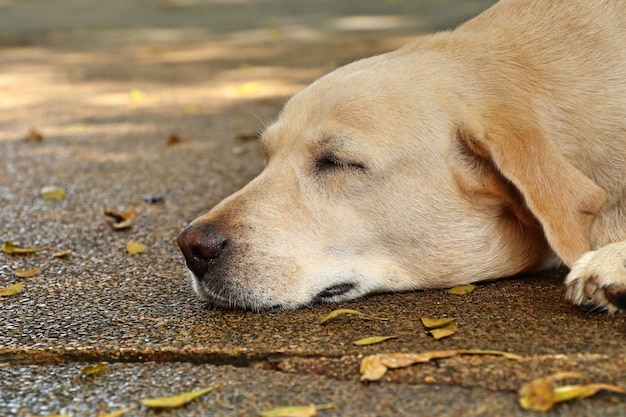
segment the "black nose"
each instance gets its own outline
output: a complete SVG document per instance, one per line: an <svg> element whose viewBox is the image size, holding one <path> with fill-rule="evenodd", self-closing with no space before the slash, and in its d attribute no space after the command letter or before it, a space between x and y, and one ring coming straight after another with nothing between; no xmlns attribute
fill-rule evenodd
<svg viewBox="0 0 626 417"><path fill-rule="evenodd" d="M206 274L211 266L215 264L216 260L221 257L228 242L226 238L219 233L212 225L195 225L191 224L182 230L177 239L178 244L185 258L188 267L199 280Z"/></svg>

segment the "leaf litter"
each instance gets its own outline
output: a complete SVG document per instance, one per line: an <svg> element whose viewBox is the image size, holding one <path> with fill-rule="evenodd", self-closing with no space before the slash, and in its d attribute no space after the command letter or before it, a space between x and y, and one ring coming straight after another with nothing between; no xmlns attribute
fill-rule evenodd
<svg viewBox="0 0 626 417"><path fill-rule="evenodd" d="M178 408L207 393L222 386L218 384L207 388L186 392L173 396L167 397L149 398L140 400L140 403L145 406L152 408Z"/></svg>
<svg viewBox="0 0 626 417"><path fill-rule="evenodd" d="M376 336L368 337L357 340L353 342L354 345L361 346L371 345L381 343L388 340L398 338L398 336L393 335L391 336Z"/></svg>
<svg viewBox="0 0 626 417"><path fill-rule="evenodd" d="M313 417L317 415L317 411L320 410L335 408L335 404L330 403L328 404L317 405L297 406L293 406L281 407L266 411L261 413L261 417Z"/></svg>
<svg viewBox="0 0 626 417"><path fill-rule="evenodd" d="M463 349L450 350L434 351L420 353L402 353L380 354L366 356L361 362L360 371L361 375L360 380L364 382L380 380L386 373L388 369L406 368L415 364L429 362L435 359L441 359L464 355L484 355L501 356L507 359L514 360L522 360L521 356L506 352L491 350Z"/></svg>
<svg viewBox="0 0 626 417"><path fill-rule="evenodd" d="M109 209L105 209L104 214L114 220L110 223L114 230L121 230L130 228L132 224L132 220L135 212L135 207L132 208L124 212L117 212Z"/></svg>
<svg viewBox="0 0 626 417"><path fill-rule="evenodd" d="M329 321L334 319L339 316L344 315L354 315L374 320L387 321L391 319L368 315L356 310L348 309L338 309L331 312L322 319L318 324L323 324Z"/></svg>
<svg viewBox="0 0 626 417"><path fill-rule="evenodd" d="M525 410L539 412L548 412L558 403L573 400L581 400L592 396L603 390L624 395L626 395L626 388L614 385L599 383L595 383L584 385L556 385L556 381L567 379L587 379L583 374L571 372L562 372L536 379L522 386L519 392L519 405Z"/></svg>
<svg viewBox="0 0 626 417"><path fill-rule="evenodd" d="M135 241L129 241L126 245L126 251L131 255L140 254L145 252L146 251L146 247L142 243Z"/></svg>
<svg viewBox="0 0 626 417"><path fill-rule="evenodd" d="M23 282L19 282L14 284L7 287L1 288L0 289L0 297L7 296L17 295L23 291Z"/></svg>
<svg viewBox="0 0 626 417"><path fill-rule="evenodd" d="M456 333L457 329L456 323L454 325L455 318L451 318L435 319L421 317L422 324L428 329L428 332L437 340L450 336Z"/></svg>
<svg viewBox="0 0 626 417"><path fill-rule="evenodd" d="M5 241L2 247L2 251L7 254L14 255L22 255L35 253L42 250L42 249L34 247L25 248L21 248L18 243L9 241Z"/></svg>
<svg viewBox="0 0 626 417"><path fill-rule="evenodd" d="M458 286L448 289L447 293L457 295L462 295L470 293L476 288L476 285L472 284L467 284L469 285L464 285Z"/></svg>

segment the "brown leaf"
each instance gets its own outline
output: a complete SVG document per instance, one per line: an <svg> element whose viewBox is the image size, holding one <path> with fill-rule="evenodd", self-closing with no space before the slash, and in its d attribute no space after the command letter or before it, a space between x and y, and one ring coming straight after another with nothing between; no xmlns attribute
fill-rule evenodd
<svg viewBox="0 0 626 417"><path fill-rule="evenodd" d="M434 328L435 329L430 329L429 332L433 337L436 341L437 340L448 337L455 334L457 330L457 327L453 322L442 327Z"/></svg>
<svg viewBox="0 0 626 417"><path fill-rule="evenodd" d="M426 318L422 317L421 320L424 326L428 329L433 329L443 327L455 321L455 318L450 318L436 319Z"/></svg>
<svg viewBox="0 0 626 417"><path fill-rule="evenodd" d="M113 218L116 222L119 222L130 219L134 216L135 208L136 207L132 207L132 208L124 212L118 212L111 210L105 209L104 214L109 217Z"/></svg>
<svg viewBox="0 0 626 417"><path fill-rule="evenodd" d="M42 267L35 267L37 268L23 269L15 269L14 272L15 275L21 278L29 278L34 276L40 273L42 269Z"/></svg>
<svg viewBox="0 0 626 417"><path fill-rule="evenodd" d="M493 355L502 356L508 359L517 360L521 359L520 356L501 351L481 350L460 350L451 350L433 351L415 354L405 353L380 354L367 356L362 360L360 369L361 377L361 381L376 381L382 378L388 369L404 368L417 363L424 363L436 359L440 359L447 358L459 355Z"/></svg>
<svg viewBox="0 0 626 417"><path fill-rule="evenodd" d="M577 399L580 400L594 395L599 391L604 390L626 395L626 389L620 386L605 384L571 385L557 386L556 381L564 379L585 379L585 376L579 373L563 372L536 379L522 386L519 392L519 403L522 408L526 410L538 412L547 412L551 410L556 403Z"/></svg>
<svg viewBox="0 0 626 417"><path fill-rule="evenodd" d="M392 339L398 338L398 336L371 336L373 337L369 337L357 340L353 342L354 345L361 346L369 345L381 343L387 340Z"/></svg>
<svg viewBox="0 0 626 417"><path fill-rule="evenodd" d="M131 227L133 215L134 217L135 207L134 207L129 210L125 212L117 212L110 210L105 210L104 213L106 216L110 217L115 220L111 224L114 229L117 230L127 229Z"/></svg>
<svg viewBox="0 0 626 417"><path fill-rule="evenodd" d="M33 128L32 127L29 131L23 138L24 141L27 141L42 142L44 138L42 134L37 130Z"/></svg>
<svg viewBox="0 0 626 417"><path fill-rule="evenodd" d="M174 146L183 142L184 141L180 136L175 133L172 133L167 136L165 140L164 145L170 147L170 146Z"/></svg>

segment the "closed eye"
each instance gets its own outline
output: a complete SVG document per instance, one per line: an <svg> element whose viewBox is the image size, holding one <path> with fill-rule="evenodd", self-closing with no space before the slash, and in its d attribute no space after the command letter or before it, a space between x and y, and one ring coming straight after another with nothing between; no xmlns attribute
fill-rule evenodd
<svg viewBox="0 0 626 417"><path fill-rule="evenodd" d="M316 172L321 173L326 173L334 171L344 170L359 171L364 171L367 169L363 164L342 159L331 153L323 153L315 162L315 168Z"/></svg>

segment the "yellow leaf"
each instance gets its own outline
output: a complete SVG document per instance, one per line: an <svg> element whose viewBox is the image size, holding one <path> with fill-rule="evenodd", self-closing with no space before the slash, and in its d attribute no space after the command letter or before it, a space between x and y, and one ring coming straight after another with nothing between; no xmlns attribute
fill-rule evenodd
<svg viewBox="0 0 626 417"><path fill-rule="evenodd" d="M522 386L519 392L519 403L522 408L526 410L540 412L547 412L551 410L556 403L577 399L580 400L594 395L599 391L604 390L626 395L626 389L620 386L605 384L574 385L556 386L556 380L569 378L584 379L584 375L579 373L563 372L536 379Z"/></svg>
<svg viewBox="0 0 626 417"><path fill-rule="evenodd" d="M361 377L361 381L375 381L381 379L387 371L388 367L390 369L404 368L417 363L423 363L428 362L434 359L442 359L460 355L496 355L511 359L520 360L520 356L501 351L481 350L443 350L441 351L433 351L421 353L399 353L370 355L363 358L360 368Z"/></svg>
<svg viewBox="0 0 626 417"><path fill-rule="evenodd" d="M211 387L203 389L192 391L169 397L151 398L140 400L140 403L145 406L153 408L178 408L203 395L221 386L222 385L216 385Z"/></svg>
<svg viewBox="0 0 626 417"><path fill-rule="evenodd" d="M145 245L135 241L131 241L126 244L126 249L128 253L132 255L137 254L144 253L146 249Z"/></svg>
<svg viewBox="0 0 626 417"><path fill-rule="evenodd" d="M336 406L333 404L325 404L321 405L295 406L281 407L277 408L267 411L261 413L261 417L311 417L316 416L318 410L334 408Z"/></svg>
<svg viewBox="0 0 626 417"><path fill-rule="evenodd" d="M458 295L462 295L470 293L476 288L476 286L472 284L467 284L469 285L465 285L457 286L452 288L447 291L448 293Z"/></svg>
<svg viewBox="0 0 626 417"><path fill-rule="evenodd" d="M383 364L380 355L368 355L361 361L360 370L361 377L360 378L361 381L378 381L384 376L388 369L388 367Z"/></svg>
<svg viewBox="0 0 626 417"><path fill-rule="evenodd" d="M65 199L66 192L65 188L56 186L47 186L42 188L41 192L41 196L45 199L50 200L57 200L57 201Z"/></svg>
<svg viewBox="0 0 626 417"><path fill-rule="evenodd" d="M118 417L126 413L127 412L132 410L136 408L134 407L129 407L127 408L106 414L102 414L97 417Z"/></svg>
<svg viewBox="0 0 626 417"><path fill-rule="evenodd" d="M431 329L443 327L455 321L455 318L432 319L431 319L422 317L421 320L423 324L427 329Z"/></svg>
<svg viewBox="0 0 626 417"><path fill-rule="evenodd" d="M369 337L357 340L353 342L354 345L361 346L369 345L381 343L387 340L392 339L398 338L398 336L371 336L373 337Z"/></svg>
<svg viewBox="0 0 626 417"><path fill-rule="evenodd" d="M109 364L105 362L99 362L101 363L87 365L81 368L80 373L81 376L86 376L107 371L108 371L109 367Z"/></svg>
<svg viewBox="0 0 626 417"><path fill-rule="evenodd" d="M249 82L239 86L236 90L237 94L240 96L246 96L253 95L259 92L262 86L263 85L259 82Z"/></svg>
<svg viewBox="0 0 626 417"><path fill-rule="evenodd" d="M443 338L448 337L456 333L457 329L456 325L453 322L442 327L434 328L435 329L430 329L429 332L433 337L436 341Z"/></svg>
<svg viewBox="0 0 626 417"><path fill-rule="evenodd" d="M319 324L323 324L341 315L349 314L350 315L356 315L367 318L372 319L384 321L390 320L387 318L381 318L367 315L356 310L346 309L338 309L333 311L327 315L321 320Z"/></svg>
<svg viewBox="0 0 626 417"><path fill-rule="evenodd" d="M23 288L23 283L19 282L17 283L12 285L4 288L0 288L0 296L10 296L18 294L22 292Z"/></svg>
<svg viewBox="0 0 626 417"><path fill-rule="evenodd" d="M471 349L467 350L461 350L462 354L471 355L488 355L501 356L507 359L512 360L523 360L522 356L515 354L507 352L494 350L488 350Z"/></svg>
<svg viewBox="0 0 626 417"><path fill-rule="evenodd" d="M554 391L554 396L555 402L561 402L576 399L581 400L590 397L603 390L626 395L626 389L619 386L607 384L595 383L597 384L582 385L566 386L556 387Z"/></svg>
<svg viewBox="0 0 626 417"><path fill-rule="evenodd" d="M7 241L3 244L2 251L5 253L14 255L29 254L37 252L42 249L36 248L20 248L18 244L13 242Z"/></svg>
<svg viewBox="0 0 626 417"><path fill-rule="evenodd" d="M64 258L68 256L71 252L71 250L63 250L65 251L60 251L53 254L52 257L55 258Z"/></svg>
<svg viewBox="0 0 626 417"><path fill-rule="evenodd" d="M144 102L146 98L145 94L142 90L138 89L133 89L129 92L129 96L132 103L139 104Z"/></svg>
<svg viewBox="0 0 626 417"><path fill-rule="evenodd" d="M21 278L29 278L34 276L40 273L42 269L43 268L33 268L29 269L18 269L14 270L15 275Z"/></svg>

